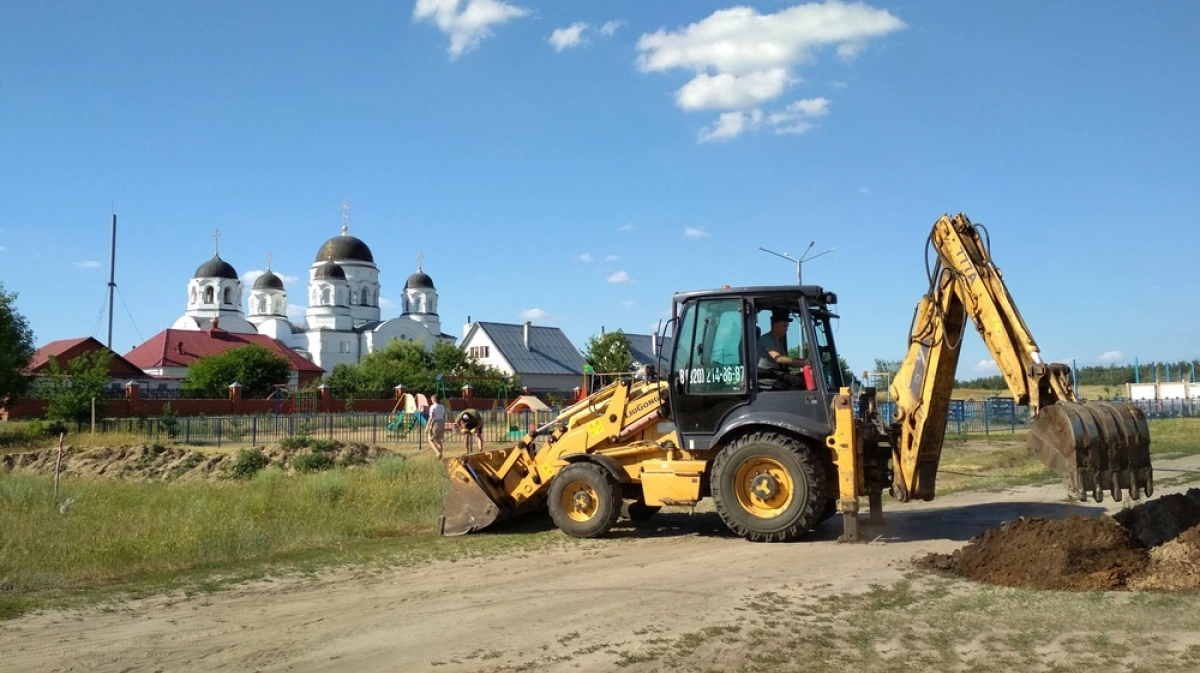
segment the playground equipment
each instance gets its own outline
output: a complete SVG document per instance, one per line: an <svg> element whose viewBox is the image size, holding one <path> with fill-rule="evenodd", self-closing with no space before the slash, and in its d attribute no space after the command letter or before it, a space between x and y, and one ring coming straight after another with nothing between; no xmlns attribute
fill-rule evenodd
<svg viewBox="0 0 1200 673"><path fill-rule="evenodd" d="M426 420L421 411L418 400L410 393L405 393L397 400L387 427L388 433L403 439L415 428L424 427Z"/></svg>

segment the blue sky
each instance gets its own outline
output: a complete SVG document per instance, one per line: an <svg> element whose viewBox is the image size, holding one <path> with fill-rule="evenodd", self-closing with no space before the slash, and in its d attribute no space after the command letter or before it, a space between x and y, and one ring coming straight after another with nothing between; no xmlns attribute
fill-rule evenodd
<svg viewBox="0 0 1200 673"><path fill-rule="evenodd" d="M381 270L382 297L396 303L420 252L438 288L444 331L460 334L465 319L559 325L579 347L602 327L644 333L668 312L672 292L712 286L794 283L795 265L760 251L838 250L805 265L804 278L839 293L841 351L856 372L904 353L913 307L925 288L925 237L940 214L961 211L990 228L995 259L1047 359L1089 364L1200 357L1197 276L1200 135L1197 131L1200 3L1178 0L1152 3L936 2L839 3L422 0L411 2L4 3L0 17L0 280L29 320L39 342L91 334L105 339L110 212L119 216L114 348L122 353L171 324L184 310L187 279L213 252L212 230L221 229L220 254L243 274L262 270L270 253L277 273L304 279L321 243L341 230L341 203L348 199L350 232L370 244ZM980 340L968 337L959 377L994 373ZM303 307L303 285L293 284L288 299Z"/></svg>

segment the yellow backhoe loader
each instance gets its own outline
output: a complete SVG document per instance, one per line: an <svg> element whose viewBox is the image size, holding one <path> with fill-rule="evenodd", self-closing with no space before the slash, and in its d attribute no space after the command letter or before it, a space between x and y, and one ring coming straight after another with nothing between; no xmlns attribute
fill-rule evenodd
<svg viewBox="0 0 1200 673"><path fill-rule="evenodd" d="M1029 449L1060 477L1072 497L1101 500L1106 489L1118 500L1124 490L1134 499L1154 492L1145 415L1134 405L1076 400L1066 365L1045 363L991 258L985 230L962 214L937 220L927 243L934 253L929 289L917 305L906 357L890 389L897 411L886 426L877 416L875 390L869 387L854 399L838 360L831 327L836 296L817 286L739 287L675 294L673 304L674 338L666 374L650 366L640 380L618 381L562 411L552 422L529 433L513 447L445 460L451 483L440 524L443 535L468 533L538 508L547 507L556 525L571 536L603 536L624 512L633 520L652 516L663 505L692 505L709 496L725 524L737 534L757 541L789 541L800 537L839 511L843 516L843 541L858 541L859 501L866 496L872 518L880 516L885 489L898 501L932 500L959 349L969 318L1000 367L1017 404L1031 407ZM796 338L790 352L806 353L802 369L788 374L763 355L762 335L789 318L796 327L774 338Z"/></svg>

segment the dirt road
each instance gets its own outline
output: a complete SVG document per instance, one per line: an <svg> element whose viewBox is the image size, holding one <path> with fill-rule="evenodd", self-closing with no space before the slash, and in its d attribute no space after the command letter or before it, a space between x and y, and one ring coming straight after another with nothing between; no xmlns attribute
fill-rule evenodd
<svg viewBox="0 0 1200 673"><path fill-rule="evenodd" d="M1095 515L1120 508L1125 503L1074 506L1064 502L1059 487L1028 487L1000 493L960 493L929 503L888 506L886 528L868 529L869 545L840 545L835 542L840 519L831 520L808 541L794 544L753 544L728 536L715 514L665 514L637 526L622 526L611 539L566 543L560 548L482 560L442 561L416 567L332 572L324 576L259 582L193 598L159 597L71 611L39 614L0 624L0 671L476 671L545 670L580 671L727 670L764 649L754 633L768 633L776 607L896 585L913 572L909 560L928 551L949 552L987 528L1021 516ZM1187 459L1160 468L1195 469L1199 461ZM888 638L875 648L886 653ZM813 612L792 610L792 618ZM1194 644L1180 641L1180 653ZM957 591L974 591L960 582Z"/></svg>

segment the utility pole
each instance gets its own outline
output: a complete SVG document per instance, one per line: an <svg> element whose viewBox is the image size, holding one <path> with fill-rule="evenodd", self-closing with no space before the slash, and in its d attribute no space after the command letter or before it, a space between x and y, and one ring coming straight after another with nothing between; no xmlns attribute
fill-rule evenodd
<svg viewBox="0 0 1200 673"><path fill-rule="evenodd" d="M115 285L115 250L116 238L117 216L113 212L112 217L111 252L110 259L110 278L108 284L108 318L107 347L112 350L113 326L113 308Z"/></svg>
<svg viewBox="0 0 1200 673"><path fill-rule="evenodd" d="M786 253L779 253L760 246L759 249L770 254L777 256L795 263L796 267L798 285L802 285L802 267L803 263L837 250L837 247L832 248L811 257L807 257L809 252L815 244L813 240L806 249L804 254L802 254L800 259L795 259Z"/></svg>

